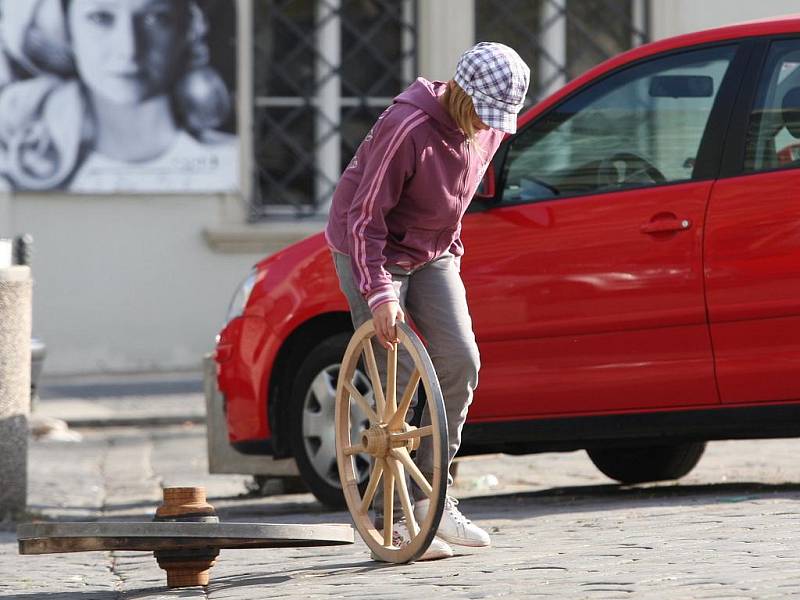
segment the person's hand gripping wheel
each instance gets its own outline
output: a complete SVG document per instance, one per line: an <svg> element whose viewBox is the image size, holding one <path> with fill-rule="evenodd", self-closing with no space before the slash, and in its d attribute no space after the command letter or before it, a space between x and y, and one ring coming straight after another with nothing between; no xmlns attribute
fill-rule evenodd
<svg viewBox="0 0 800 600"><path fill-rule="evenodd" d="M373 314L373 320L375 329L375 333L381 346L391 351L392 344L398 344L397 330L396 326L397 322L405 322L405 315L399 303L395 301L391 301L380 305L376 308Z"/></svg>

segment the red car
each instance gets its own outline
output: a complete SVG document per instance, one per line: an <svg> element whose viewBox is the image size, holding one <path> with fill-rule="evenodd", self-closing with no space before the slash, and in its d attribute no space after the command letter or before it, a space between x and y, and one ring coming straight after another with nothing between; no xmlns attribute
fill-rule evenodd
<svg viewBox="0 0 800 600"><path fill-rule="evenodd" d="M480 381L465 429L461 454L495 452L524 453L584 449L605 474L624 483L677 478L689 472L699 460L707 440L800 436L800 153L795 145L800 134L800 19L799 15L683 35L631 50L591 70L519 117L519 132L504 141L463 223L464 258L462 270L482 358ZM229 441L239 452L295 458L302 478L323 503L340 504L334 446L333 401L338 365L353 327L332 266L331 256L320 233L260 262L237 294L217 345L218 385L226 403ZM368 379L356 383L368 394Z"/></svg>

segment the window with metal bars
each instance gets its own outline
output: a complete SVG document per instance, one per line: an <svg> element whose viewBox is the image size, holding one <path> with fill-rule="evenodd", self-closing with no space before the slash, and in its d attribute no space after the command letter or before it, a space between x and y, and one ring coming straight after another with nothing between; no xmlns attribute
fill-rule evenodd
<svg viewBox="0 0 800 600"><path fill-rule="evenodd" d="M502 42L514 48L532 69L532 79L529 91L529 105L553 92L565 83L604 60L632 47L648 41L649 0L475 0L476 40Z"/></svg>
<svg viewBox="0 0 800 600"><path fill-rule="evenodd" d="M416 0L254 0L254 150L255 182L251 218L255 220L274 214L308 215L325 213L340 174L377 117L416 76Z"/></svg>

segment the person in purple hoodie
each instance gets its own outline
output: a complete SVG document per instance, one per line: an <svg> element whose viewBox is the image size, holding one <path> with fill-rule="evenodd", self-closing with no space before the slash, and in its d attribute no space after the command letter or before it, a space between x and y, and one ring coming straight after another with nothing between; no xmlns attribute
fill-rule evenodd
<svg viewBox="0 0 800 600"><path fill-rule="evenodd" d="M335 191L325 234L355 328L373 318L382 356L397 339L395 324L408 313L426 340L443 391L448 423L449 466L459 448L461 432L478 380L480 359L460 273L460 262L464 249L460 236L462 218L490 162L505 134L515 132L517 117L528 91L530 69L512 48L496 42L480 42L460 57L454 78L446 83L418 78L382 113L343 173ZM461 514L456 500L448 495L437 537L421 560L453 556L449 543L477 547L491 545L488 534ZM424 438L415 458L419 469L430 478L432 470L432 447L429 438ZM393 543L398 546L411 540L408 527L402 518L393 524ZM422 519L428 510L429 500L413 485L415 518ZM409 359L399 354L398 383L408 378L412 368ZM382 528L382 500L379 493L375 499L376 524ZM386 360L378 360L384 380Z"/></svg>

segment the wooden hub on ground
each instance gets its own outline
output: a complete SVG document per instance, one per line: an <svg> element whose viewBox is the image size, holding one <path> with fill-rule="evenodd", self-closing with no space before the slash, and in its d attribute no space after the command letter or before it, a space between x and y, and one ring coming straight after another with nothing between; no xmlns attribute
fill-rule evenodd
<svg viewBox="0 0 800 600"><path fill-rule="evenodd" d="M209 572L219 554L219 548L201 549L157 550L154 553L158 565L167 572L167 584L169 588L200 586L207 586L209 582ZM157 508L154 522L205 522L218 523L219 519L213 506L207 502L205 489L201 487L178 487L163 489L163 504Z"/></svg>

